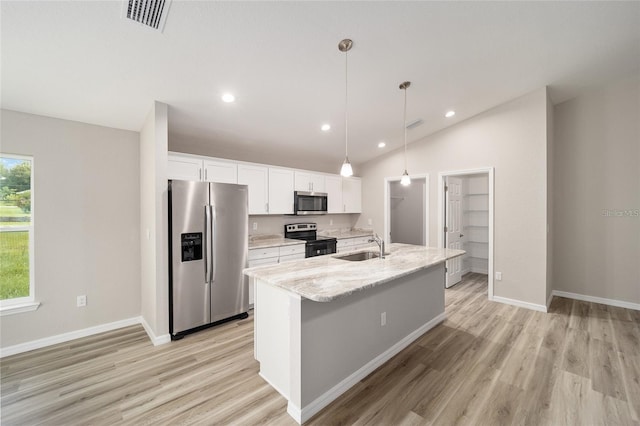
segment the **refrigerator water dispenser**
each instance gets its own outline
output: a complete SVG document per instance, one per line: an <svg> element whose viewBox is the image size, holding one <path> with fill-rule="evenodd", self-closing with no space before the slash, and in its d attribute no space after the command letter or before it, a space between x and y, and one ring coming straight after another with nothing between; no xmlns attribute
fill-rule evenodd
<svg viewBox="0 0 640 426"><path fill-rule="evenodd" d="M186 233L181 235L181 256L182 262L201 260L203 259L202 252L202 233Z"/></svg>

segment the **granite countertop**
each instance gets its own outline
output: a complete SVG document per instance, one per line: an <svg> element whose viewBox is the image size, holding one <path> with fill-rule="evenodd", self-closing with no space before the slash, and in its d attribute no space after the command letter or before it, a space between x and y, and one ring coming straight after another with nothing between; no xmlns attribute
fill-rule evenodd
<svg viewBox="0 0 640 426"><path fill-rule="evenodd" d="M308 299L319 302L328 302L353 293L385 283L420 270L442 263L447 260L465 254L464 250L444 249L394 243L387 247L388 255L383 259L376 258L363 261L348 261L335 258L344 254L319 256L277 265L253 267L244 270L245 274ZM371 250L359 250L355 252Z"/></svg>
<svg viewBox="0 0 640 426"><path fill-rule="evenodd" d="M355 229L347 230L329 230L319 231L318 234L319 236L334 237L338 239L347 238L352 238L369 236L373 235L373 231L370 229L359 229Z"/></svg>
<svg viewBox="0 0 640 426"><path fill-rule="evenodd" d="M301 240L284 238L282 235L260 235L256 236L250 236L249 241L248 249L264 248L284 246L300 244L305 244L305 241Z"/></svg>

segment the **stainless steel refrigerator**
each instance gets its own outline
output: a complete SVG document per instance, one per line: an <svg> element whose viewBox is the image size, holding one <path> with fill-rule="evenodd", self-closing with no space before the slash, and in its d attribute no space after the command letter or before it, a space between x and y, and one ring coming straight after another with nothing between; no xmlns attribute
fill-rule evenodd
<svg viewBox="0 0 640 426"><path fill-rule="evenodd" d="M169 223L169 270L170 312L169 321L171 337L176 340L191 332L235 318L246 318L249 305L248 296L248 285L241 271L247 266L248 246L248 189L246 185L170 180L168 188Z"/></svg>

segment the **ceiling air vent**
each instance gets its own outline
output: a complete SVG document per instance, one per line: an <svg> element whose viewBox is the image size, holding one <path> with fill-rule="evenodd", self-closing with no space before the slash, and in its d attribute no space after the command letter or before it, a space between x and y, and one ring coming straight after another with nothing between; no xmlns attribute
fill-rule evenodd
<svg viewBox="0 0 640 426"><path fill-rule="evenodd" d="M162 32L166 21L166 18L171 0L124 0L123 9L123 16L127 19Z"/></svg>
<svg viewBox="0 0 640 426"><path fill-rule="evenodd" d="M408 129L412 129L421 125L425 122L424 121L423 119L417 119L409 123L407 123L406 128Z"/></svg>

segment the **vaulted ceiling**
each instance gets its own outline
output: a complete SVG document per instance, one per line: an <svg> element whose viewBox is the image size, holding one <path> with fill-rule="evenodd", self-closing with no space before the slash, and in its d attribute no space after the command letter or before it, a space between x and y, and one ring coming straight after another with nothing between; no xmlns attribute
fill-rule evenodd
<svg viewBox="0 0 640 426"><path fill-rule="evenodd" d="M397 85L406 80L413 82L408 91L408 121L422 119L425 123L408 131L409 142L414 141L530 91L548 85L555 103L569 99L588 87L640 71L640 2L190 2L173 0L162 33L122 19L122 1L1 2L1 108L139 131L154 99L170 105L169 123L171 138L194 138L238 151L274 152L341 163L344 153L344 55L336 47L342 38L352 38L355 44L349 55L349 158L358 164L402 145L403 94ZM236 94L235 103L223 103L220 96L227 91ZM319 130L323 123L332 125L329 133ZM446 119L444 113L455 109L456 116ZM376 148L380 140L388 143L385 149Z"/></svg>

